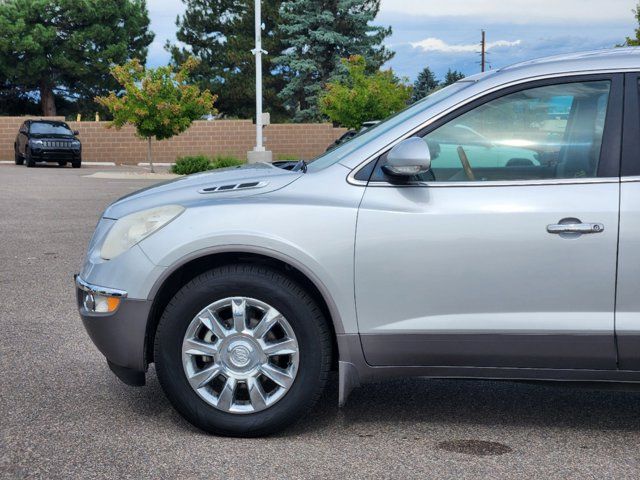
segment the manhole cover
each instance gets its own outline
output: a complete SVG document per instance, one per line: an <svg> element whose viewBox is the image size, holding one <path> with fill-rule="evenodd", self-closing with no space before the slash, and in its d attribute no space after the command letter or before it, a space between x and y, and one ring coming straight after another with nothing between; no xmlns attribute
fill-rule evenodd
<svg viewBox="0 0 640 480"><path fill-rule="evenodd" d="M512 449L508 446L500 443L494 442L475 440L454 440L437 443L437 448L450 452L472 455L481 456L503 455L512 452Z"/></svg>

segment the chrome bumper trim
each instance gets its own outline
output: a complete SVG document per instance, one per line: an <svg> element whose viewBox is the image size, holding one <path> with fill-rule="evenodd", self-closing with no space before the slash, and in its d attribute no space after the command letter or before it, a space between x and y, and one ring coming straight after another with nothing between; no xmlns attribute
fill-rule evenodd
<svg viewBox="0 0 640 480"><path fill-rule="evenodd" d="M104 287L93 285L86 282L78 275L76 275L75 280L76 286L80 289L87 292L94 294L106 296L122 298L127 298L128 295L126 291Z"/></svg>

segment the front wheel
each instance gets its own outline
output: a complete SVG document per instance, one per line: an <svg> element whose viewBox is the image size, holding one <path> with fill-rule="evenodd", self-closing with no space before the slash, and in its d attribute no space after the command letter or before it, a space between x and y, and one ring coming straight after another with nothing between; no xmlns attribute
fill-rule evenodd
<svg viewBox="0 0 640 480"><path fill-rule="evenodd" d="M81 168L81 160L77 160L72 162L72 167L75 168Z"/></svg>
<svg viewBox="0 0 640 480"><path fill-rule="evenodd" d="M16 148L14 151L15 164L18 165L23 165L24 161L24 160Z"/></svg>
<svg viewBox="0 0 640 480"><path fill-rule="evenodd" d="M207 432L230 436L258 436L271 434L284 428L298 419L315 403L323 391L330 367L331 343L327 322L314 300L296 283L276 270L256 265L235 265L215 269L196 277L177 293L165 310L159 323L155 341L156 370L162 387L172 404L188 421Z"/></svg>
<svg viewBox="0 0 640 480"><path fill-rule="evenodd" d="M33 158L30 150L26 150L25 155L25 160L24 158L25 163L28 168L31 168L35 166L35 162Z"/></svg>

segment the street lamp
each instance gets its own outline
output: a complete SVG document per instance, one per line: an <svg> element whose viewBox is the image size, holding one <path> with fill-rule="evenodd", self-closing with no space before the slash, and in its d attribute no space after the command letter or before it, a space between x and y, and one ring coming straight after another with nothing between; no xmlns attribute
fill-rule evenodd
<svg viewBox="0 0 640 480"><path fill-rule="evenodd" d="M253 150L247 153L248 163L267 162L272 162L272 152L266 150L263 144L263 129L264 125L269 123L268 115L263 114L262 81L262 54L268 53L262 49L262 44L261 35L262 31L261 8L261 0L255 0L255 49L251 52L255 55L256 61L256 145Z"/></svg>

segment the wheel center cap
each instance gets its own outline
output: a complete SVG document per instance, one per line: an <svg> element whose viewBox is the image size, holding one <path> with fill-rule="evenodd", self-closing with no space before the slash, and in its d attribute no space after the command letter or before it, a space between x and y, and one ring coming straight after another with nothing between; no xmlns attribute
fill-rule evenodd
<svg viewBox="0 0 640 480"><path fill-rule="evenodd" d="M230 359L232 364L239 367L243 367L247 365L250 361L250 357L251 353L247 347L243 345L241 345L234 348L231 352Z"/></svg>
<svg viewBox="0 0 640 480"><path fill-rule="evenodd" d="M237 368L241 368L245 367L251 363L253 359L254 355L254 349L249 343L241 342L235 342L230 344L227 350L228 352L228 358L230 365Z"/></svg>

